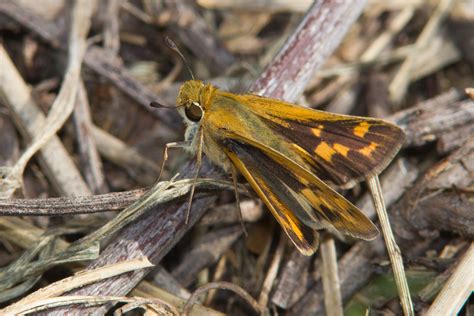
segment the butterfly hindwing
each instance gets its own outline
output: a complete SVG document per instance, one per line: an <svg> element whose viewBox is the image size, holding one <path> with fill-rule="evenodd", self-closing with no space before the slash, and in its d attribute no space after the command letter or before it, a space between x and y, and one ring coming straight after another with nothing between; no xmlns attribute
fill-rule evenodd
<svg viewBox="0 0 474 316"><path fill-rule="evenodd" d="M297 248L305 255L312 255L316 250L319 243L319 233L295 216L294 213L302 208L294 201L289 201L286 199L287 195L282 189L282 183L270 181L270 171L267 164L256 166L257 161L252 159L252 153L244 148L233 142L229 142L225 150L228 157L234 165L248 181L279 223L287 235Z"/></svg>
<svg viewBox="0 0 474 316"><path fill-rule="evenodd" d="M318 242L318 234L316 230L323 228L331 228L345 234L364 239L372 239L377 235L377 230L373 223L368 219L352 204L316 177L296 164L292 163L283 156L260 144L254 144L244 143L239 140L233 140L227 139L223 144L224 150L227 156L248 181L279 222L289 237L301 252L308 255L312 254L316 250Z"/></svg>

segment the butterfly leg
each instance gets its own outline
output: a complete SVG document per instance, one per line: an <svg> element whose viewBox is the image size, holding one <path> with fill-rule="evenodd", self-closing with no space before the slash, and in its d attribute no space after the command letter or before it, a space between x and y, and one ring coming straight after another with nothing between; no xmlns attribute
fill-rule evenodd
<svg viewBox="0 0 474 316"><path fill-rule="evenodd" d="M235 197L236 201L236 205L243 231L246 237L247 236L248 236L243 218L242 211L240 205L240 201L237 184L237 171L234 165L232 165L231 168L231 172L234 188Z"/></svg>
<svg viewBox="0 0 474 316"><path fill-rule="evenodd" d="M189 220L190 212L192 204L192 202L195 190L196 182L200 171L202 160L203 137L203 132L201 131L203 130L199 131L198 141L196 153L196 169L191 188L190 193L187 212L186 215L185 224L187 224Z"/></svg>
<svg viewBox="0 0 474 316"><path fill-rule="evenodd" d="M168 159L168 149L171 148L185 148L191 146L191 142L189 141L183 141L181 142L175 142L167 143L165 146L165 148L163 154L163 159L162 164L160 170L159 176L157 182L159 182L162 176L165 164Z"/></svg>

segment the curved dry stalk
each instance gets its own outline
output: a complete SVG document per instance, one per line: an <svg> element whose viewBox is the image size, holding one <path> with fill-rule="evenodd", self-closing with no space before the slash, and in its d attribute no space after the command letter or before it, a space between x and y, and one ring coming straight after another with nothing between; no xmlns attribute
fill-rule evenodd
<svg viewBox="0 0 474 316"><path fill-rule="evenodd" d="M186 303L183 311L183 315L188 316L193 306L197 301L200 295L207 292L211 290L222 289L228 290L232 291L237 294L249 304L257 313L262 314L264 310L255 299L243 289L235 284L228 282L212 282L204 285L195 290L191 296Z"/></svg>
<svg viewBox="0 0 474 316"><path fill-rule="evenodd" d="M37 302L63 294L75 288L79 287L108 278L139 269L145 269L154 266L144 257L126 261L89 271L83 271L71 277L58 281L31 294L19 301L5 308L0 311L1 315L16 315L24 313L28 309L37 307Z"/></svg>

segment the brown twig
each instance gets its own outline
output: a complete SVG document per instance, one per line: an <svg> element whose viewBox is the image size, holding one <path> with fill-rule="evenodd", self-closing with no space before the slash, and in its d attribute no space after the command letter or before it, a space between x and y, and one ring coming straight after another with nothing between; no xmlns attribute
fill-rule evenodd
<svg viewBox="0 0 474 316"><path fill-rule="evenodd" d="M76 99L76 102L73 115L75 128L77 136L77 141L85 178L91 191L96 194L104 193L108 191L104 176L101 162L92 132L93 128L89 104L87 97L87 93L83 82L81 81Z"/></svg>
<svg viewBox="0 0 474 316"><path fill-rule="evenodd" d="M240 225L238 226L232 226L212 231L204 236L187 254L183 261L171 271L172 276L183 286L185 287L189 286L199 272L205 268L216 262L223 253L228 250L231 245L241 236L242 232Z"/></svg>
<svg viewBox="0 0 474 316"><path fill-rule="evenodd" d="M285 261L278 279L278 282L271 299L271 302L282 308L288 309L299 299L305 294L307 290L306 286L310 279L308 273L308 268L311 262L311 257L302 255L297 249L294 249L289 260Z"/></svg>
<svg viewBox="0 0 474 316"><path fill-rule="evenodd" d="M274 255L266 274L259 297L258 302L262 310L266 310L267 306L270 292L272 288L280 266L282 260L285 247L286 243L286 236L280 233L280 236L277 248Z"/></svg>
<svg viewBox="0 0 474 316"><path fill-rule="evenodd" d="M43 199L0 199L0 216L54 216L70 214L85 214L111 210L117 210L122 209L139 199L148 189L139 189L123 192L116 192L100 195L73 197L47 198Z"/></svg>
<svg viewBox="0 0 474 316"><path fill-rule="evenodd" d="M419 146L434 141L447 130L474 123L474 110L473 101L470 100L458 101L462 96L462 92L453 88L442 94L408 109L397 112L387 118L386 119L400 126L404 131L406 135L406 139L405 146Z"/></svg>
<svg viewBox="0 0 474 316"><path fill-rule="evenodd" d="M359 0L350 4L335 2L315 2L308 11L313 14L307 14L293 34L250 89L258 94L289 101L295 100L303 91L306 83L310 80L314 73L339 44L349 28L360 14L365 5L365 1Z"/></svg>
<svg viewBox="0 0 474 316"><path fill-rule="evenodd" d="M392 213L394 228L398 236L402 237L407 245L420 234L429 230L445 230L457 232L469 236L474 236L473 226L474 220L472 212L473 205L471 195L473 180L471 167L474 161L474 138L472 138L444 160L430 168L420 180L403 197L393 208ZM430 234L432 239L437 235Z"/></svg>

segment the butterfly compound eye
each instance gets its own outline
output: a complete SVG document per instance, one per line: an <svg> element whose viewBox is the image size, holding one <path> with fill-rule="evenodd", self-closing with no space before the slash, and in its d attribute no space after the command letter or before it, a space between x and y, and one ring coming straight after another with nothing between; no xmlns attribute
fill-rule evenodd
<svg viewBox="0 0 474 316"><path fill-rule="evenodd" d="M185 114L188 119L194 122L199 122L201 119L203 115L203 111L201 106L198 104L194 102L187 106L186 106L185 110Z"/></svg>

